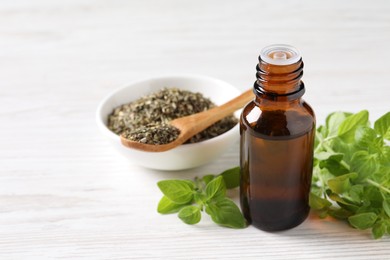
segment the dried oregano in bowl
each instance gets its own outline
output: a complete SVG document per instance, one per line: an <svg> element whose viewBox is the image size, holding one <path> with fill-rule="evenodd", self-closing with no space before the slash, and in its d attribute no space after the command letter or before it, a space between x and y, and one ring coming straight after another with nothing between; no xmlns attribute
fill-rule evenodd
<svg viewBox="0 0 390 260"><path fill-rule="evenodd" d="M216 106L211 100L203 96L202 94L176 88L164 88L159 91L143 97L133 102L116 107L112 113L108 116L108 128L115 133L119 135L124 134L126 138L144 143L153 144L164 144L173 141L179 133L177 129L167 126L168 122L175 119L204 111ZM191 138L185 143L194 143L206 140L222 134L234 127L238 122L237 118L232 115L223 119Z"/></svg>

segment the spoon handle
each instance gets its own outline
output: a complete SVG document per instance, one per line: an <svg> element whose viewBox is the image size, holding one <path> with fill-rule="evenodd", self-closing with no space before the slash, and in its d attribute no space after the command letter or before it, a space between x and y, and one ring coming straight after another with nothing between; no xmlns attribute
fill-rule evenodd
<svg viewBox="0 0 390 260"><path fill-rule="evenodd" d="M231 114L237 110L241 108L254 98L253 90L248 90L243 93L235 98L220 106L215 107L209 110L182 118L174 119L176 120L171 121L171 125L173 125L181 129L185 128L189 130L187 136L193 136L193 133L197 133L205 129L218 121Z"/></svg>
<svg viewBox="0 0 390 260"><path fill-rule="evenodd" d="M242 94L218 107L216 107L205 112L210 112L211 114L215 113L221 114L221 119L231 114L237 110L242 108L250 101L254 99L254 94L252 89L251 89L242 93ZM214 111L216 112L211 112Z"/></svg>

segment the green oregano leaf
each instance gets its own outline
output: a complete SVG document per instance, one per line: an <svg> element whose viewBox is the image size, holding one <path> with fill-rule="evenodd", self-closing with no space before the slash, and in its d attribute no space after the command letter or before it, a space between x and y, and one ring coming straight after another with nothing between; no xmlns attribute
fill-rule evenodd
<svg viewBox="0 0 390 260"><path fill-rule="evenodd" d="M322 161L329 160L333 160L339 162L343 159L343 153L325 152L319 152L315 154L315 158Z"/></svg>
<svg viewBox="0 0 390 260"><path fill-rule="evenodd" d="M355 135L355 144L354 144L358 149L363 150L369 151L369 153L373 153L380 152L381 149L383 145L383 139L379 137L377 137L377 134L375 130L369 127L365 126L361 126L357 128Z"/></svg>
<svg viewBox="0 0 390 260"><path fill-rule="evenodd" d="M335 209L329 210L329 215L337 219L345 220L352 215L351 211L347 210L344 208L339 208Z"/></svg>
<svg viewBox="0 0 390 260"><path fill-rule="evenodd" d="M162 180L164 181L159 181L157 184L160 189L165 196L170 200L175 203L180 204L184 204L190 202L193 198L194 190L195 186L194 186L193 182L192 182L185 180Z"/></svg>
<svg viewBox="0 0 390 260"><path fill-rule="evenodd" d="M380 135L384 137L386 136L387 138L385 139L389 139L390 131L390 112L387 112L386 114L381 117L376 121L375 120L374 127L375 131Z"/></svg>
<svg viewBox="0 0 390 260"><path fill-rule="evenodd" d="M310 193L309 198L309 204L312 209L319 210L325 209L331 206L332 204L326 199L322 198L318 196L313 193Z"/></svg>
<svg viewBox="0 0 390 260"><path fill-rule="evenodd" d="M351 200L357 204L359 204L361 203L364 190L364 186L359 184L351 186L351 187L348 192L348 195Z"/></svg>
<svg viewBox="0 0 390 260"><path fill-rule="evenodd" d="M201 219L201 213L199 208L195 206L191 205L192 206L187 206L181 209L178 215L178 216L184 223L189 224L194 224L198 223Z"/></svg>
<svg viewBox="0 0 390 260"><path fill-rule="evenodd" d="M205 192L208 200L213 198L217 198L224 197L226 193L226 189L224 181L222 176L218 176L218 177L209 182L206 187Z"/></svg>
<svg viewBox="0 0 390 260"><path fill-rule="evenodd" d="M207 184L215 178L215 175L209 174L210 175L206 175L202 177L203 182L207 185Z"/></svg>
<svg viewBox="0 0 390 260"><path fill-rule="evenodd" d="M364 192L362 196L362 199L364 199L364 204L369 206L373 208L374 209L375 208L382 207L383 203L383 197L381 191L375 186L371 186L371 185L365 187Z"/></svg>
<svg viewBox="0 0 390 260"><path fill-rule="evenodd" d="M351 188L351 184L350 179L356 178L358 174L354 173L348 173L350 174L345 174L328 180L328 185L331 190L336 193L343 193L347 191Z"/></svg>
<svg viewBox="0 0 390 260"><path fill-rule="evenodd" d="M165 196L163 196L159 202L158 205L157 209L158 213L164 214L168 214L178 212L181 208L185 206L185 204L178 204L173 202Z"/></svg>
<svg viewBox="0 0 390 260"><path fill-rule="evenodd" d="M367 110L364 110L360 112L352 115L346 118L340 125L338 129L338 137L349 143L353 141L355 136L355 132L358 127L361 126L367 125L368 121L368 118L369 114Z"/></svg>
<svg viewBox="0 0 390 260"><path fill-rule="evenodd" d="M383 146L382 149L382 153L380 157L380 161L384 167L388 167L389 170L390 168L390 146ZM388 171L388 175L390 175L390 171Z"/></svg>
<svg viewBox="0 0 390 260"><path fill-rule="evenodd" d="M220 174L222 176L225 183L226 188L228 189L232 189L240 186L240 167L235 167L225 171Z"/></svg>
<svg viewBox="0 0 390 260"><path fill-rule="evenodd" d="M381 238L386 232L386 226L383 222L379 222L375 224L372 229L372 233L374 238L377 239Z"/></svg>
<svg viewBox="0 0 390 260"><path fill-rule="evenodd" d="M384 136L383 134L383 138L387 140L390 140L390 127L385 134Z"/></svg>
<svg viewBox="0 0 390 260"><path fill-rule="evenodd" d="M354 227L358 229L363 230L372 227L377 219L377 214L370 212L366 212L368 213L362 213L351 216L348 219L349 223Z"/></svg>
<svg viewBox="0 0 390 260"><path fill-rule="evenodd" d="M362 150L354 153L351 160L351 171L358 173L358 178L360 181L365 179L369 176L375 173L378 169L378 164L375 155L370 154L366 151Z"/></svg>
<svg viewBox="0 0 390 260"><path fill-rule="evenodd" d="M387 198L383 200L383 207L384 211L389 218L390 216L390 198Z"/></svg>
<svg viewBox="0 0 390 260"><path fill-rule="evenodd" d="M327 136L328 137L338 136L337 135L340 124L349 116L353 114L350 113L340 112L334 112L330 114L329 114L326 119L326 127L328 131Z"/></svg>
<svg viewBox="0 0 390 260"><path fill-rule="evenodd" d="M329 172L336 176L342 175L348 173L349 171L350 170L346 168L339 162L341 161L339 156L332 156L325 160L321 160L319 163L319 165L321 169L325 168L328 169Z"/></svg>
<svg viewBox="0 0 390 260"><path fill-rule="evenodd" d="M206 211L211 217L214 222L220 225L233 228L242 228L246 227L246 223L244 218L240 210L234 202L227 198L221 198L216 200L212 201L206 205Z"/></svg>
<svg viewBox="0 0 390 260"><path fill-rule="evenodd" d="M328 198L336 202L338 205L346 210L353 212L356 212L359 208L360 207L349 200L340 196L340 195L336 193L332 193L329 188L328 192L329 190Z"/></svg>

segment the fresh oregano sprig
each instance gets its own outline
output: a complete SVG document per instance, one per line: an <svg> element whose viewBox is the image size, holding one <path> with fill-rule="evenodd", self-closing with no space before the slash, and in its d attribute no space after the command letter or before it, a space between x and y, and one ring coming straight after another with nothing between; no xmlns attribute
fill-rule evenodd
<svg viewBox="0 0 390 260"><path fill-rule="evenodd" d="M161 199L158 205L157 211L162 214L178 213L178 217L186 224L197 224L201 219L201 212L204 211L211 216L212 220L219 225L234 228L243 228L247 226L244 218L240 210L233 201L226 197L226 188L231 189L239 186L239 178L240 171L239 167L235 167L224 172L218 175L207 175L201 178L195 178L195 180L164 180L156 183L164 195Z"/></svg>
<svg viewBox="0 0 390 260"><path fill-rule="evenodd" d="M374 127L370 127L368 111L364 110L355 114L340 112L331 113L326 119L326 124L317 128L316 135L312 184L309 202L312 210L318 213L320 217L331 216L338 219L345 220L353 227L361 230L371 229L374 238L378 239L390 232L390 111L374 122ZM164 194L158 206L158 212L165 214L179 212L179 216L185 223L192 224L198 223L201 218L201 211L205 210L217 224L241 229L247 225L239 209L232 201L225 197L226 188L234 188L239 186L239 166L226 171L219 175L207 175L200 179L196 177L195 181L181 180L162 181L157 184Z"/></svg>
<svg viewBox="0 0 390 260"><path fill-rule="evenodd" d="M314 162L312 186L310 197L310 206L322 217L330 216L348 221L351 226L358 229L371 229L374 238L378 239L386 234L390 234L390 148L389 144L390 136L390 111L374 122L374 127L370 127L368 111L364 110L355 114L340 112L331 113L327 118L325 125L318 128L316 133L315 158Z"/></svg>

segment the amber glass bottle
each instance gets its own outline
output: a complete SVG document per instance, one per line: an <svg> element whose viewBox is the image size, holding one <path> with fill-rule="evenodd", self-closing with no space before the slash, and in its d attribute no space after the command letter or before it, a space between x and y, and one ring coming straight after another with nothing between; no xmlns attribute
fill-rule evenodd
<svg viewBox="0 0 390 260"><path fill-rule="evenodd" d="M309 105L301 99L305 89L301 78L303 74L303 64L300 54L294 47L286 45L271 45L261 51L257 68L257 80L254 85L255 100L249 103L243 110L240 121L241 146L240 156L241 174L240 197L242 210L247 221L256 227L268 231L274 231L288 229L296 226L305 220L309 212L308 199L311 183L313 151L315 128L315 117L313 111Z"/></svg>

